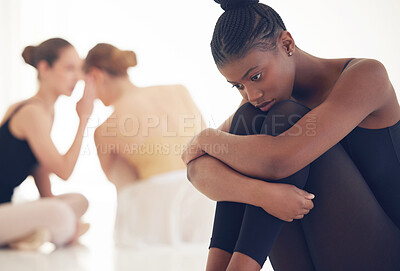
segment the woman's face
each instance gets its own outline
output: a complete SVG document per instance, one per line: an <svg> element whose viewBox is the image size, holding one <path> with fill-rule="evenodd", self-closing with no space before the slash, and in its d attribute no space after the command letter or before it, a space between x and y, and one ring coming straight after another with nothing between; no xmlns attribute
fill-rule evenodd
<svg viewBox="0 0 400 271"><path fill-rule="evenodd" d="M109 95L110 92L105 85L105 77L107 76L105 72L101 71L100 71L98 75L98 76L95 77L95 83L97 96L102 102L105 106L109 106L111 103Z"/></svg>
<svg viewBox="0 0 400 271"><path fill-rule="evenodd" d="M291 98L294 82L295 72L295 66L293 61L289 57L284 47L278 47L273 51L263 51L256 49L251 50L243 57L230 61L218 68L221 73L233 87L237 88L242 96L246 100L256 107L259 107L269 101L273 100L278 101ZM264 108L264 111L268 110Z"/></svg>
<svg viewBox="0 0 400 271"><path fill-rule="evenodd" d="M104 105L109 106L111 103L110 92L112 91L106 86L110 79L110 76L104 71L98 68L94 67L92 67L88 73L85 75L93 78L93 82L96 93L97 98L101 100Z"/></svg>
<svg viewBox="0 0 400 271"><path fill-rule="evenodd" d="M74 47L69 46L61 50L58 58L53 64L46 72L45 76L46 83L50 85L56 91L58 95L63 95L70 96L74 89L76 84L83 76L81 68L82 66L82 61L79 56Z"/></svg>

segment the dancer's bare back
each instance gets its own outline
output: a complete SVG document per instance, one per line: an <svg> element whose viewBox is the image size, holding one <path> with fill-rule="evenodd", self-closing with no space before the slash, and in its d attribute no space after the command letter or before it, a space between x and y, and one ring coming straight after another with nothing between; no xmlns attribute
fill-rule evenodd
<svg viewBox="0 0 400 271"><path fill-rule="evenodd" d="M206 127L204 120L186 88L180 85L172 85L168 86L155 86L135 89L126 93L113 105L115 110L111 115L96 131L95 136L97 149L102 167L107 176L116 186L117 190L126 184L145 179L157 174L186 168L181 159L181 154L184 147L191 138Z"/></svg>

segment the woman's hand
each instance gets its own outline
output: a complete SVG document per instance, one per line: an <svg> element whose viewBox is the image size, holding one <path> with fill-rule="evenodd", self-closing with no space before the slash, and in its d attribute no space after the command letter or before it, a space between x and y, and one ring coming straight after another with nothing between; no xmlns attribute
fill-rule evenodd
<svg viewBox="0 0 400 271"><path fill-rule="evenodd" d="M312 200L315 196L293 185L281 183L272 183L266 182L263 191L260 191L261 198L258 200L259 204L258 205L270 214L284 221L291 222L295 219L302 219L314 206Z"/></svg>
<svg viewBox="0 0 400 271"><path fill-rule="evenodd" d="M199 142L199 137L202 136L202 132L199 133L199 134L195 136L187 143L181 156L182 159L185 164L187 165L193 160L207 153L201 149Z"/></svg>
<svg viewBox="0 0 400 271"><path fill-rule="evenodd" d="M85 79L85 85L84 92L82 97L79 101L76 106L76 110L80 119L83 120L88 120L93 110L94 102L94 101L96 97L95 89L93 79L92 77L87 75Z"/></svg>

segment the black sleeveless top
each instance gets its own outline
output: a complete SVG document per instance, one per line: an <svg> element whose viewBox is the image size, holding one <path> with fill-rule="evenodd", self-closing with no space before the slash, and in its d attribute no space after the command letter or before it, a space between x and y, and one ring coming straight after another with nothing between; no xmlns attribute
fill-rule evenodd
<svg viewBox="0 0 400 271"><path fill-rule="evenodd" d="M6 121L0 128L0 204L3 203L10 202L12 197L14 188L20 185L28 176L32 174L38 162L26 140L21 140L17 138L10 132L9 123L11 119L26 103L26 102L17 107Z"/></svg>
<svg viewBox="0 0 400 271"><path fill-rule="evenodd" d="M400 120L393 125L384 128L374 129L365 128L357 126L347 135L340 141L340 143L353 161L366 181L377 200L394 223L400 228ZM352 59L350 59L345 65L344 69Z"/></svg>

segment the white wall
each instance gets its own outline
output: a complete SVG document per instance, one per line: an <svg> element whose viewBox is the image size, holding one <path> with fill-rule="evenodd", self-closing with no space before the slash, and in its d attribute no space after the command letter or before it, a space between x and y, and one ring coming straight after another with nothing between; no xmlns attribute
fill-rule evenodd
<svg viewBox="0 0 400 271"><path fill-rule="evenodd" d="M44 0L0 0L0 115L4 113L9 104L34 94L37 86L35 70L23 62L21 52L26 45L37 44L48 38L59 36L69 40L83 57L92 46L99 42L108 42L121 48L134 50L138 56L138 66L129 71L133 82L140 86L159 84L181 83L186 85L212 127L217 126L234 111L240 101L240 94L229 85L216 69L211 56L209 44L215 23L222 11L218 5L211 0L154 0L150 1L96 0L79 1L75 0L64 1ZM363 57L379 59L386 67L395 89L400 89L400 51L398 47L400 36L399 24L400 4L398 0L329 0L321 1L271 0L261 1L273 7L281 16L299 47L316 56L328 58ZM58 101L56 109L56 119L53 131L53 137L60 151L66 151L74 138L78 120L74 110L74 104L82 93L83 83L79 83L72 98L63 98ZM85 184L89 187L106 184L105 178L99 166L94 150L92 138L88 136L85 140L82 153L69 185L57 183L59 192ZM94 116L101 116L90 124L89 136L97 124L106 117L109 111L100 104L96 104Z"/></svg>

